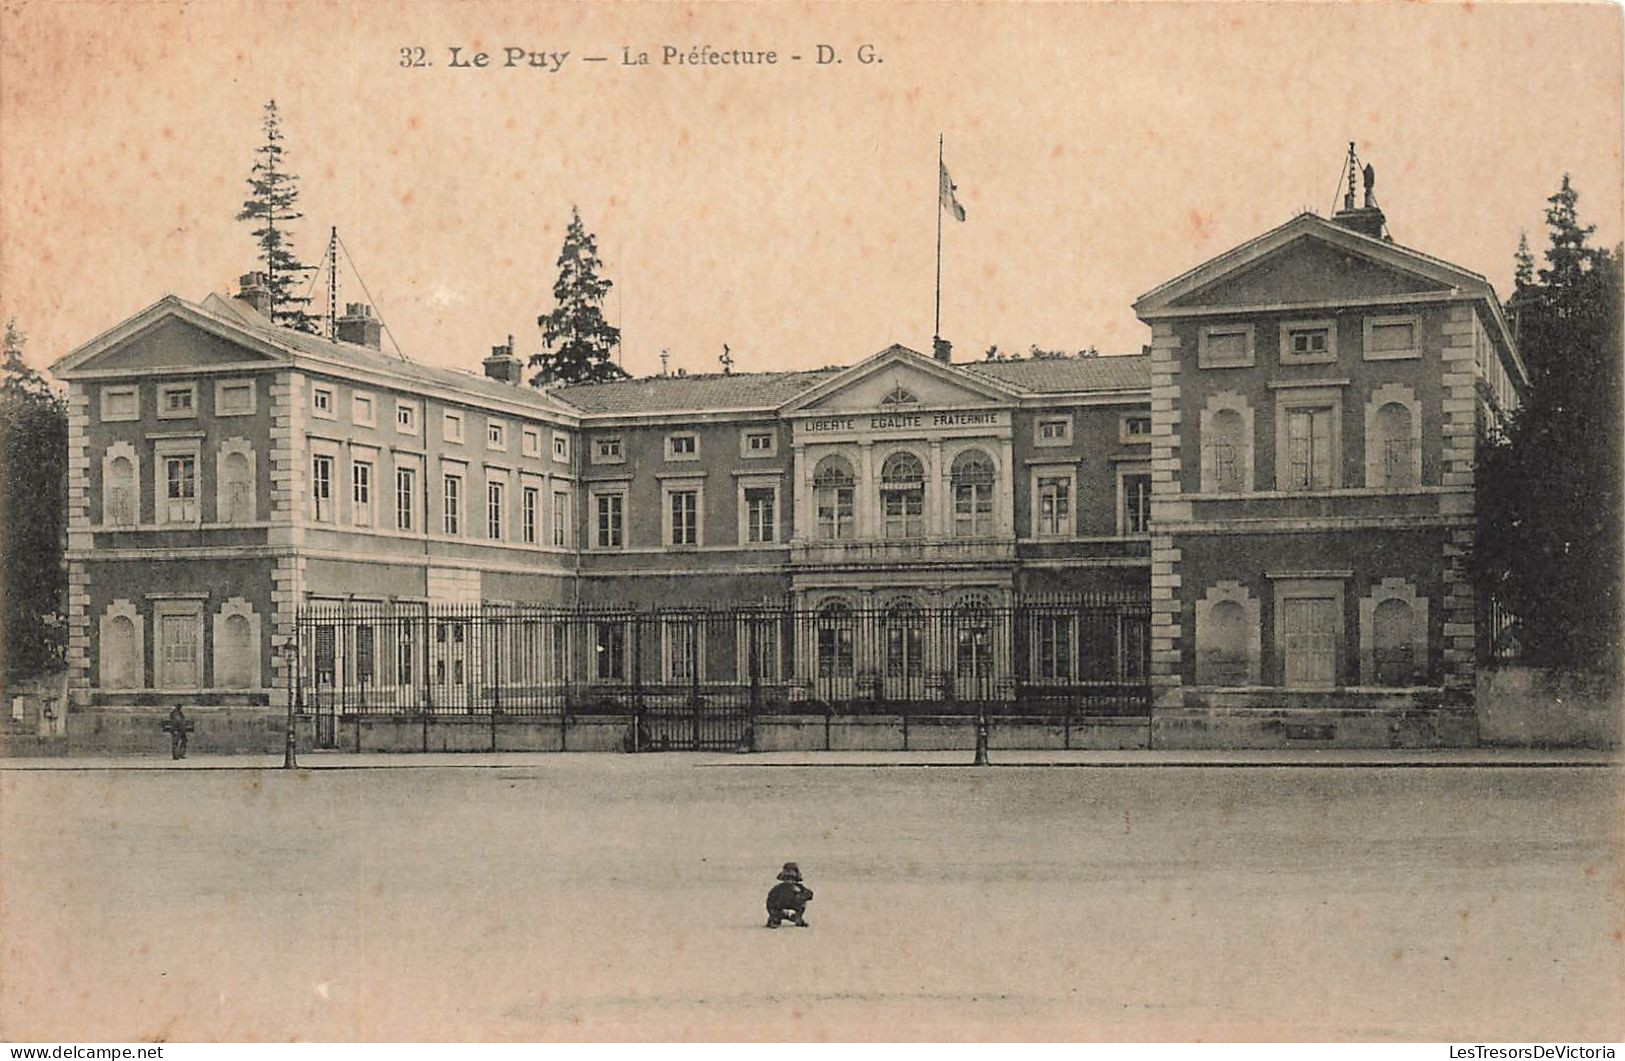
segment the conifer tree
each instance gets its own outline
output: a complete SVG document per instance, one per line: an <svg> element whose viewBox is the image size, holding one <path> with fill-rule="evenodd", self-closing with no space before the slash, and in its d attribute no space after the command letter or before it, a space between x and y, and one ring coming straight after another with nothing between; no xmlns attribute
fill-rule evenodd
<svg viewBox="0 0 1625 1061"><path fill-rule="evenodd" d="M0 513L6 514L0 521L0 672L12 677L27 677L62 664L66 630L64 600L66 578L64 564L67 468L67 403L21 358L25 337L12 320L5 325L0 373Z"/></svg>
<svg viewBox="0 0 1625 1061"><path fill-rule="evenodd" d="M1530 390L1503 437L1481 438L1477 477L1479 525L1474 561L1480 589L1506 604L1518 621L1518 639L1530 663L1613 672L1619 667L1621 607L1621 465L1620 461L1622 254L1588 245L1594 227L1579 224L1576 194L1566 174L1547 211L1549 244L1538 272L1524 242L1516 259L1518 288L1506 304L1530 378Z"/></svg>
<svg viewBox="0 0 1625 1061"><path fill-rule="evenodd" d="M603 301L613 282L598 275L603 265L597 254L596 238L584 229L578 209L574 207L557 263L559 274L553 289L555 310L537 317L545 348L529 357L529 367L538 369L530 379L531 387L616 380L629 376L612 358L621 338L619 329L609 324L603 316Z"/></svg>
<svg viewBox="0 0 1625 1061"><path fill-rule="evenodd" d="M265 141L256 151L256 159L247 182L252 192L235 219L255 224L252 234L259 248L258 257L264 268L270 295L272 321L278 324L311 333L317 332L317 318L308 312L309 298L299 293L300 286L312 269L296 257L288 224L304 216L297 210L298 178L288 171L276 103L272 99L264 106L263 123Z"/></svg>

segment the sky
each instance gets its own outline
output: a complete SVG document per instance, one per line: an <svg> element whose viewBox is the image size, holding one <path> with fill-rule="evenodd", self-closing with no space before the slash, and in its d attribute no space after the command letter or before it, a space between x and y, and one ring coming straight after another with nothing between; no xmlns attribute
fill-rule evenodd
<svg viewBox="0 0 1625 1061"><path fill-rule="evenodd" d="M739 371L849 364L896 341L928 351L934 315L938 135L968 219L942 222L942 330L959 360L1038 347L1135 353L1149 337L1130 305L1145 290L1308 209L1331 213L1349 140L1377 172L1377 195L1397 241L1485 275L1506 294L1520 230L1540 249L1545 201L1568 171L1601 244L1622 239L1622 14L1614 5L1257 3L540 5L478 2L0 2L0 312L29 333L28 360L43 366L170 292L197 301L256 266L248 224L237 222L266 99L276 98L305 217L292 230L297 251L314 262L335 225L372 297L343 269L340 302L370 300L412 360L469 369L511 333L522 356L538 349L570 206L578 205L615 285L605 311L623 329L622 365L638 376L658 371L661 349L688 372L715 371L725 342ZM776 51L776 65L664 64L665 48ZM506 47L568 55L556 71L503 65ZM490 67L451 68L450 48L493 53ZM401 66L407 48L422 48L427 67ZM649 65L625 65L622 48L649 53ZM820 43L842 61L817 65Z"/></svg>

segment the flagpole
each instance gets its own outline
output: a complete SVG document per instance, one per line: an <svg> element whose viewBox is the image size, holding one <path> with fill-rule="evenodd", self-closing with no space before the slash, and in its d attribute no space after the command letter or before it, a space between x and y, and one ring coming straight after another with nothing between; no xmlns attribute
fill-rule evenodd
<svg viewBox="0 0 1625 1061"><path fill-rule="evenodd" d="M943 207L941 189L942 174L944 165L943 152L943 135L939 132L939 169L937 177L938 192L936 200L936 268L934 326L933 342L940 338L941 265L942 231L942 219Z"/></svg>

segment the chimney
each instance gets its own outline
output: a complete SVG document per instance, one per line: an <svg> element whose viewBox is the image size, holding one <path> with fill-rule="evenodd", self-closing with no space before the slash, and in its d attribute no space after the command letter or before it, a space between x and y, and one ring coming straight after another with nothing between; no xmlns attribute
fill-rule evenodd
<svg viewBox="0 0 1625 1061"><path fill-rule="evenodd" d="M1343 197L1343 207L1332 216L1332 222L1348 229L1376 239L1392 240L1387 232L1385 215L1377 204L1374 193L1375 171L1369 163L1361 170L1355 151L1355 145L1351 141L1347 158L1347 190ZM1363 174L1364 187L1363 205L1356 207L1356 180Z"/></svg>
<svg viewBox="0 0 1625 1061"><path fill-rule="evenodd" d="M255 271L240 276L238 298L250 304L258 313L269 318L271 314L271 295L265 272Z"/></svg>
<svg viewBox="0 0 1625 1061"><path fill-rule="evenodd" d="M485 375L490 378L515 385L522 384L523 366L521 361L513 352L513 336L509 334L506 345L497 345L492 347L491 355L483 361Z"/></svg>
<svg viewBox="0 0 1625 1061"><path fill-rule="evenodd" d="M374 350L381 350L381 323L372 313L371 306L361 303L347 303L345 314L336 320L337 340L367 347Z"/></svg>
<svg viewBox="0 0 1625 1061"><path fill-rule="evenodd" d="M934 336L932 345L934 358L944 364L949 364L951 360L952 346L951 342L939 336Z"/></svg>

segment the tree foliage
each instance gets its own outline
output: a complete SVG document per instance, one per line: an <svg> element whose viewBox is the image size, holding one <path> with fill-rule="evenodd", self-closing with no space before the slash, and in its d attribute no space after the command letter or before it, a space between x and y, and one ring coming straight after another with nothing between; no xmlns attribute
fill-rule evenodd
<svg viewBox="0 0 1625 1061"><path fill-rule="evenodd" d="M584 229L578 209L572 207L572 215L557 262L559 274L553 288L555 309L538 317L538 324L543 330L543 350L531 355L528 365L537 370L530 379L531 386L599 382L625 378L629 375L612 359L620 340L620 331L603 318L603 301L613 282L599 275L603 263L598 257L595 237Z"/></svg>
<svg viewBox="0 0 1625 1061"><path fill-rule="evenodd" d="M297 209L298 178L288 171L276 102L272 99L264 106L263 125L265 141L256 151L256 159L247 182L251 193L235 219L256 224L252 232L267 279L273 322L312 334L317 331L317 318L306 310L311 300L298 289L313 268L298 260L287 225L303 216Z"/></svg>
<svg viewBox="0 0 1625 1061"><path fill-rule="evenodd" d="M1506 304L1531 381L1528 393L1502 438L1481 438L1477 481L1479 525L1474 561L1480 589L1504 603L1517 618L1518 639L1526 659L1539 665L1618 672L1620 643L1621 518L1620 458L1622 253L1590 246L1594 226L1580 225L1575 193L1566 174L1545 213L1550 238L1538 271L1524 240L1516 257L1515 291Z"/></svg>
<svg viewBox="0 0 1625 1061"><path fill-rule="evenodd" d="M22 354L25 338L13 319L5 325L0 382L0 671L13 678L26 677L62 664L65 641L65 572L63 566L66 506L67 417L65 404L38 372L23 363Z"/></svg>

